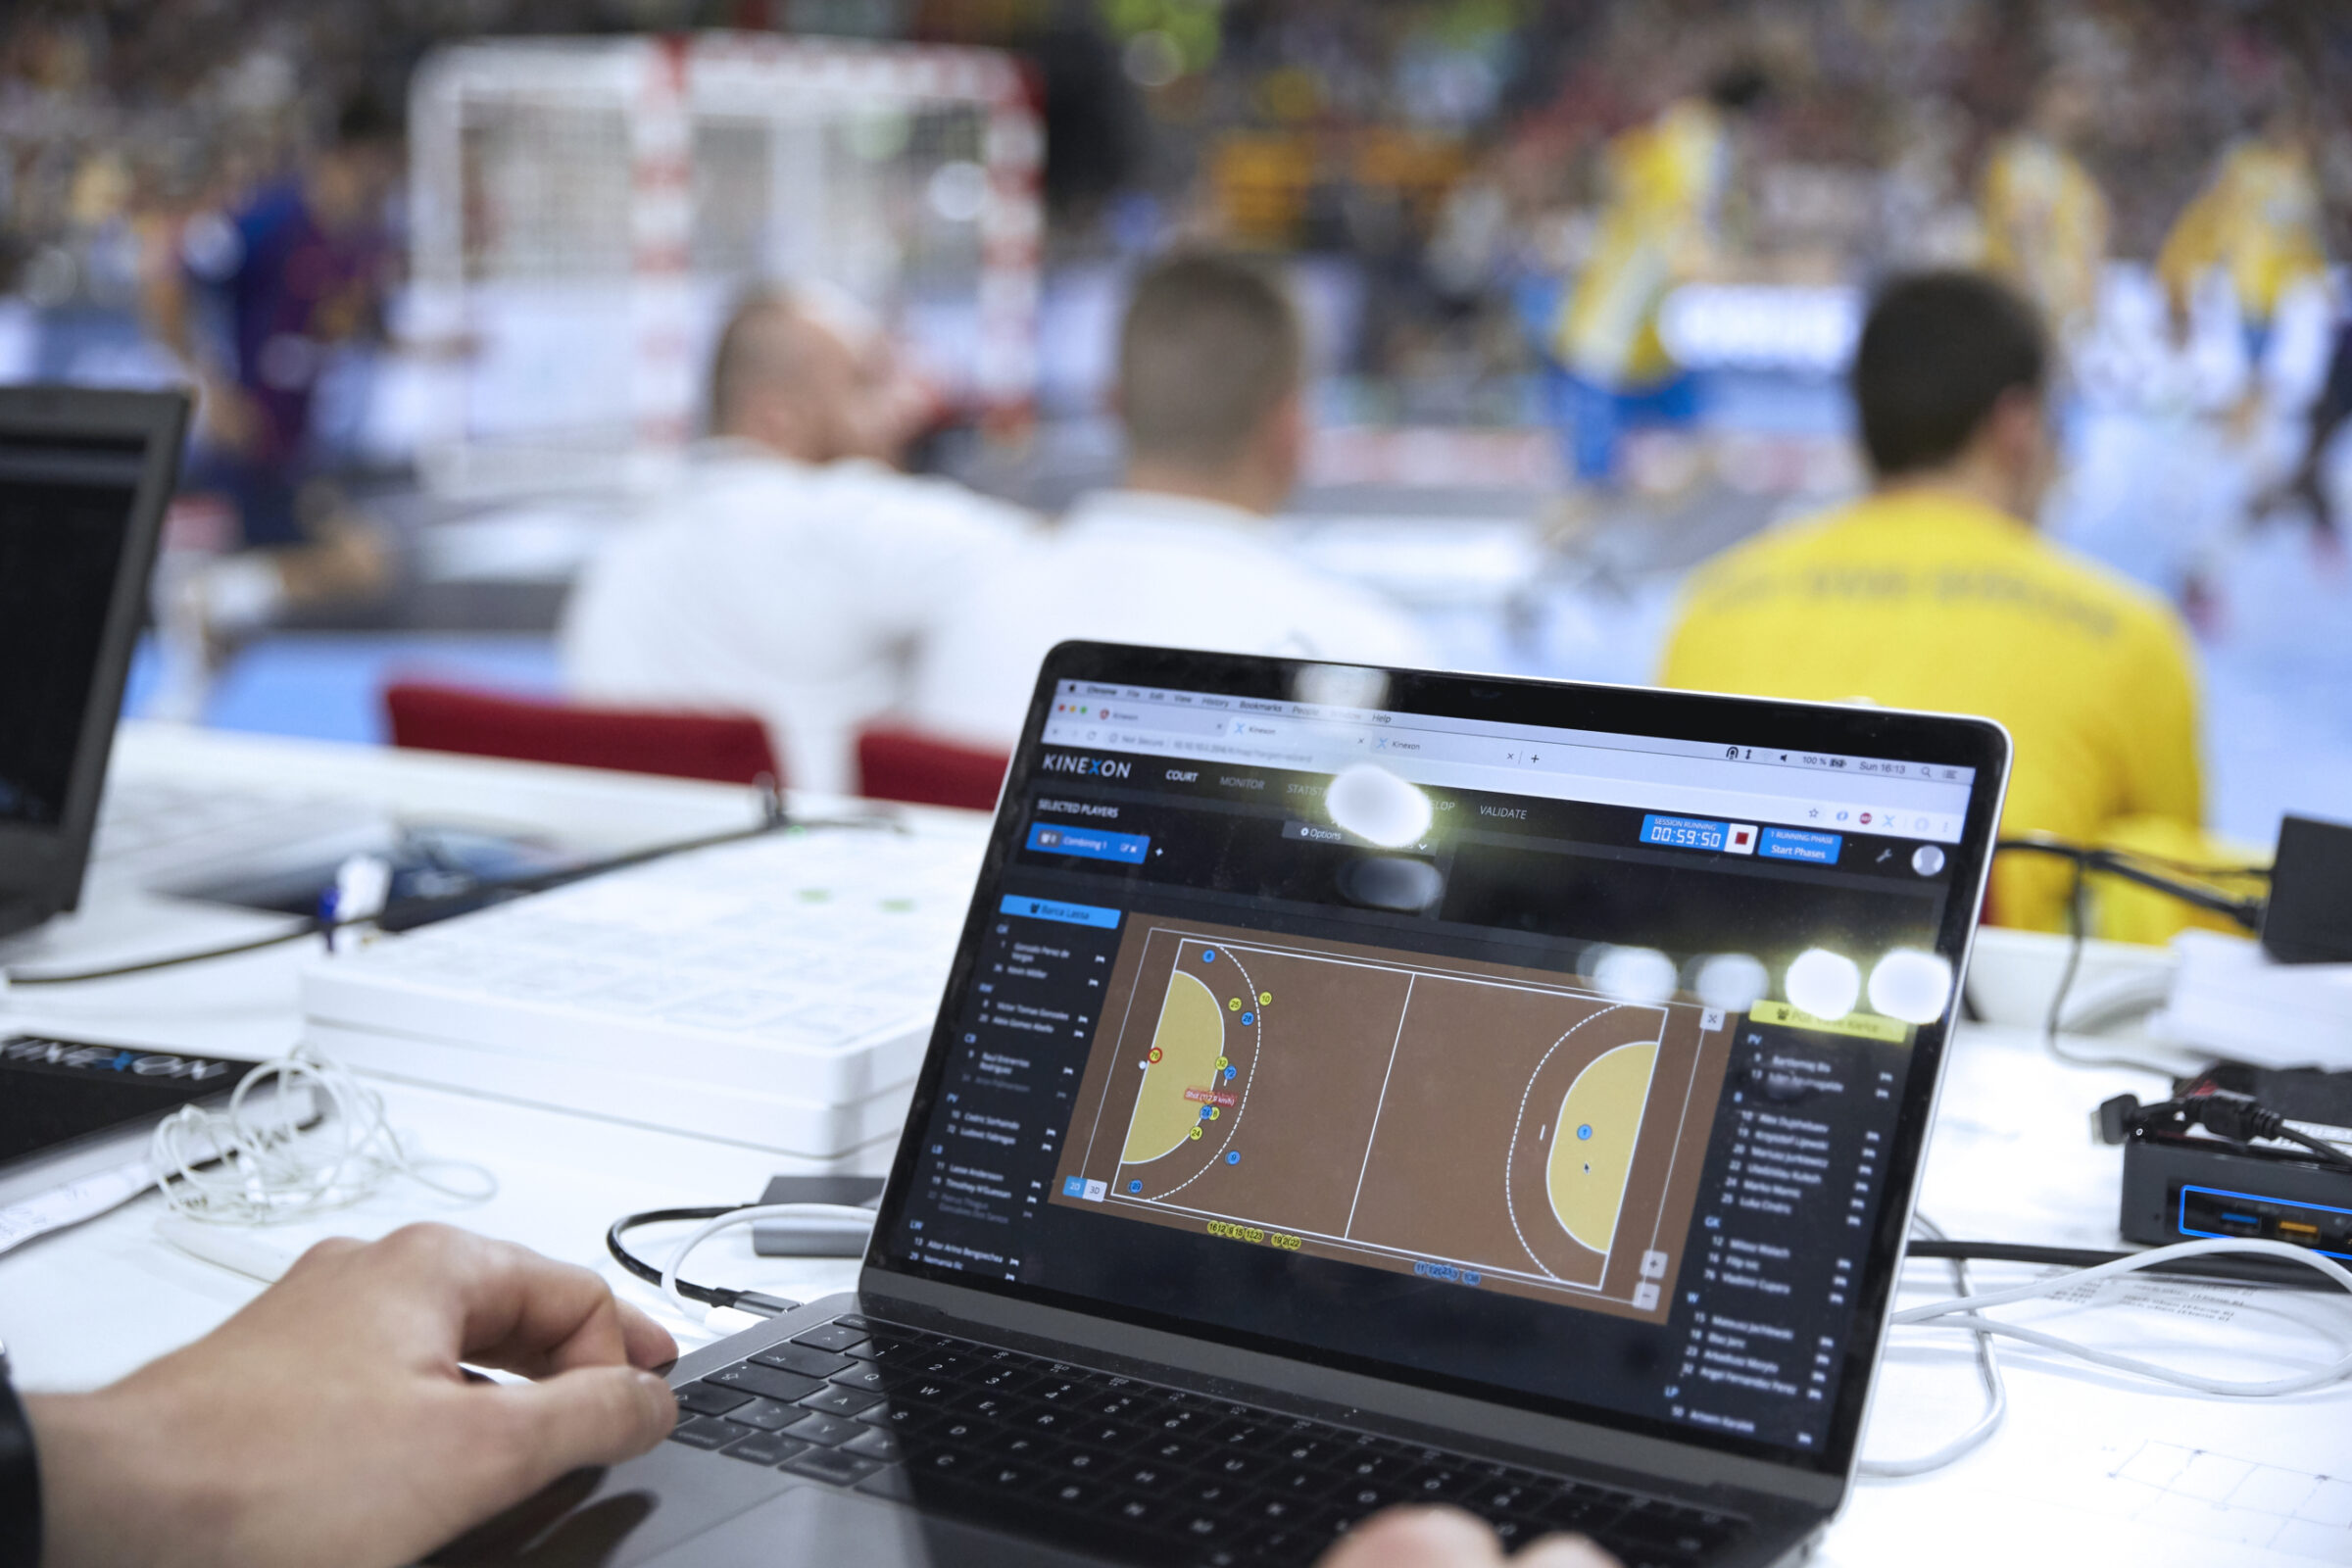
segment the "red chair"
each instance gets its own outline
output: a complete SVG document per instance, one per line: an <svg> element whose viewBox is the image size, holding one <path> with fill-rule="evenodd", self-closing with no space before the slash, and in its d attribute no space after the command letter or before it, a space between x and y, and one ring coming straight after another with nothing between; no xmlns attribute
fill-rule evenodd
<svg viewBox="0 0 2352 1568"><path fill-rule="evenodd" d="M942 739L912 729L877 725L860 732L857 745L860 796L870 799L989 810L994 809L1009 760L1008 754Z"/></svg>
<svg viewBox="0 0 2352 1568"><path fill-rule="evenodd" d="M395 746L744 784L755 783L763 775L782 783L783 771L762 721L750 715L577 705L418 681L395 681L382 694Z"/></svg>

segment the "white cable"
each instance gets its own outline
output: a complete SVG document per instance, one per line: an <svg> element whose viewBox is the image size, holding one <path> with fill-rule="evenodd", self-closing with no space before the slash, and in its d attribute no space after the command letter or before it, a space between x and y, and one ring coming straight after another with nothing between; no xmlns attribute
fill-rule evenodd
<svg viewBox="0 0 2352 1568"><path fill-rule="evenodd" d="M1925 1454L1902 1459L1885 1460L1861 1459L1857 1473L1868 1479L1900 1479L1930 1473L1957 1461L1988 1441L2004 1422L2007 1408L2006 1389L1994 1351L1991 1332L1979 1329L1976 1333L1978 1367L1986 1395L1986 1406L1979 1420L1950 1442ZM1936 1242L1948 1239L1945 1234L1927 1214L1914 1212L1913 1227ZM1964 1298L1971 1291L1965 1259L1951 1259L1955 1284Z"/></svg>
<svg viewBox="0 0 2352 1568"><path fill-rule="evenodd" d="M463 1201L484 1201L499 1190L496 1177L484 1167L470 1162L426 1158L412 1152L389 1123L381 1099L343 1068L306 1046L247 1072L221 1111L187 1105L158 1124L149 1146L149 1164L164 1202L174 1215L214 1224L268 1224L303 1218L363 1200L395 1177L404 1176L436 1193ZM277 1092L267 1113L250 1102L256 1089L274 1080ZM474 1181L452 1183L426 1173L438 1167L472 1174ZM310 1130L300 1126L305 1098L319 1119Z"/></svg>
<svg viewBox="0 0 2352 1568"><path fill-rule="evenodd" d="M2271 1380L2249 1381L2211 1378L2090 1347L2043 1331L1985 1317L1983 1309L2048 1296L2180 1258L2233 1252L2280 1257L2308 1266L2352 1291L2352 1271L2325 1255L2289 1244L2252 1239L2217 1238L2171 1245L2092 1267L2069 1271L2016 1287L1978 1295L1970 1293L1963 1259L1952 1260L1960 1297L1895 1312L1889 1324L1962 1328L1976 1336L1980 1371L1988 1396L1984 1414L1958 1438L1930 1453L1909 1459L1859 1462L1858 1473L1873 1480L1924 1475L1953 1462L1989 1440L2006 1415L2006 1392L1991 1343L1994 1337L2010 1338L2095 1364L2208 1395L2229 1397L2270 1397L2325 1387L2352 1376L2352 1354L2307 1372ZM1943 1233L1922 1214L1914 1222L1938 1241Z"/></svg>
<svg viewBox="0 0 2352 1568"><path fill-rule="evenodd" d="M678 1276L692 1251L712 1237L732 1228L773 1220L830 1221L817 1228L828 1234L868 1236L876 1216L873 1210L850 1205L818 1203L749 1204L705 1222L678 1244L663 1271L660 1285L666 1299L690 1321L698 1320L706 1308L692 1303L677 1289Z"/></svg>
<svg viewBox="0 0 2352 1568"><path fill-rule="evenodd" d="M1900 1310L1889 1320L1895 1324L1935 1323L2022 1341L2097 1364L2208 1395L2230 1397L2269 1397L2328 1386L2352 1375L2352 1353L2308 1372L2278 1379L2250 1381L2210 1378L2085 1346L2043 1332L1984 1317L1984 1309L2047 1296L2170 1261L2221 1253L2247 1253L2283 1259L2310 1267L2352 1292L2352 1272L2324 1254L2289 1244L2252 1239L2215 1238L2168 1245L2088 1268L2070 1271L2023 1285Z"/></svg>

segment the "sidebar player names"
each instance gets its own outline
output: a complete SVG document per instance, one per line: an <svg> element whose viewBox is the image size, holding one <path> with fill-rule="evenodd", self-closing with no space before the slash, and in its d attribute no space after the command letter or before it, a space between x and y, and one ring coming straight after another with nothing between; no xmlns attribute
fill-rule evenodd
<svg viewBox="0 0 2352 1568"><path fill-rule="evenodd" d="M1692 1245L1697 1267L1685 1272L1668 1333L1679 1358L1664 1393L1673 1418L1688 1424L1811 1448L1824 1443L1853 1313L1855 1286L1878 1215L1886 1163L1910 1054L1906 1044L1759 1024L1750 1019L1739 1029L1730 1082L1715 1126Z"/></svg>
<svg viewBox="0 0 2352 1568"><path fill-rule="evenodd" d="M1910 1059L1908 1044L1760 1023L1741 1023L1708 1151L1698 1211L1660 1359L1659 1411L1682 1424L1808 1448L1825 1444L1853 1312L1853 1296L1883 1194L1885 1162ZM1122 914L1067 902L1013 896L989 929L944 1082L933 1141L921 1150L906 1223L912 1261L1017 1282L1034 1264L1032 1252L1118 945Z"/></svg>
<svg viewBox="0 0 2352 1568"><path fill-rule="evenodd" d="M916 1195L907 1222L917 1259L932 1265L1018 1280L1031 1244L1027 1235L1044 1206L1118 942L1118 914L1063 901L1006 898L1005 907L1038 908L1037 916L1001 913L983 941L979 967L942 1088L938 1132L918 1160Z"/></svg>

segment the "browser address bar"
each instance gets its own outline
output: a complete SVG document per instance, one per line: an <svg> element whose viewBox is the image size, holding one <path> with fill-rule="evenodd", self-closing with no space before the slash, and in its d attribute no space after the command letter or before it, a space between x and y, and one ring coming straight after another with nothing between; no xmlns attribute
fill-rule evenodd
<svg viewBox="0 0 2352 1568"><path fill-rule="evenodd" d="M1685 773L1684 759L1636 770L1590 771L1565 765L1576 749L1547 747L1536 766L1512 754L1507 761L1473 760L1441 755L1411 753L1378 745L1377 740L1352 733L1329 736L1321 746L1177 735L1108 723L1050 722L1043 738L1051 744L1093 746L1180 759L1272 765L1316 772L1336 772L1358 761L1375 760L1403 779L1425 785L1642 808L1835 831L1863 830L1956 843L1965 817L1965 797L1954 803L1792 795L1660 773Z"/></svg>

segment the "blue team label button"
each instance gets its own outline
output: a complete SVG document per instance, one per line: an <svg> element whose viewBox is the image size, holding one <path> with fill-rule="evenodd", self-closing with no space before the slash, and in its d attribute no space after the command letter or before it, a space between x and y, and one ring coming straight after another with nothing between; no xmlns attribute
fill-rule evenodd
<svg viewBox="0 0 2352 1568"><path fill-rule="evenodd" d="M1015 895L1005 895L1001 904L1002 912L1009 915L1111 929L1119 925L1120 911L1115 909Z"/></svg>
<svg viewBox="0 0 2352 1568"><path fill-rule="evenodd" d="M1151 842L1148 835L1126 834L1039 822L1031 827L1026 848L1033 851L1138 864L1145 859Z"/></svg>
<svg viewBox="0 0 2352 1568"><path fill-rule="evenodd" d="M1759 851L1764 858L1788 859L1823 864L1837 864L1841 847L1841 835L1785 828L1768 828L1763 831Z"/></svg>
<svg viewBox="0 0 2352 1568"><path fill-rule="evenodd" d="M1642 821L1641 842L1645 844L1716 852L1724 850L1729 823L1719 821L1656 814L1645 814Z"/></svg>

